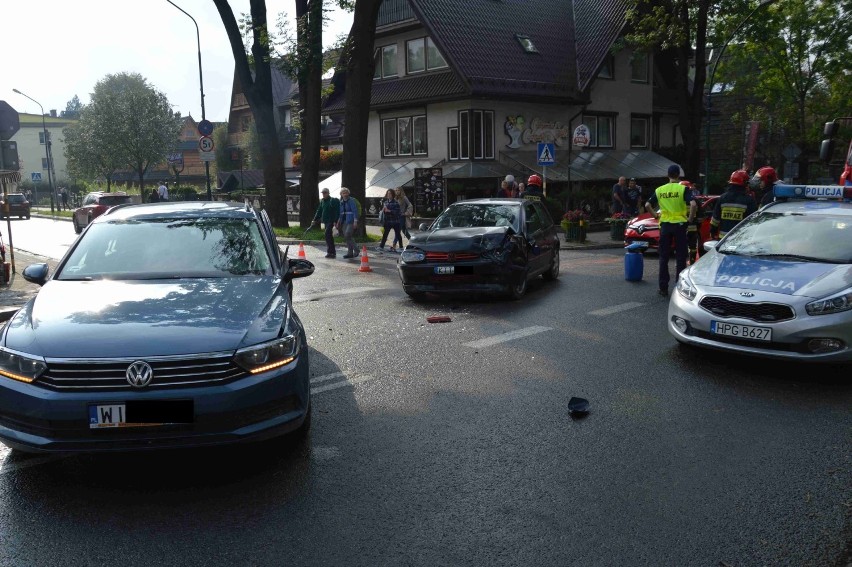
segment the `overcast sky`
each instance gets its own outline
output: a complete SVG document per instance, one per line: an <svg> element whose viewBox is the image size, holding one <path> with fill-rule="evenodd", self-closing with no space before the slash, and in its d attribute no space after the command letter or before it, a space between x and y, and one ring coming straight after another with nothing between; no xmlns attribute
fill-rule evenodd
<svg viewBox="0 0 852 567"><path fill-rule="evenodd" d="M176 111L200 120L201 114L195 27L190 19L164 0L0 0L2 16L2 34L6 65L0 80L0 97L21 113L40 113L38 105L11 91L14 87L41 103L46 113L51 109L64 110L68 101L76 94L86 105L96 82L109 74L124 72L139 72L156 88L166 94ZM211 0L172 0L198 21L200 33L206 112L208 120L225 121L228 117L234 65L231 49L218 12ZM325 44L331 44L338 35L348 33L352 20L351 14L334 11L324 31ZM273 25L281 11L293 19L295 11L293 0L267 0L268 19ZM236 17L249 10L249 0L229 0Z"/></svg>

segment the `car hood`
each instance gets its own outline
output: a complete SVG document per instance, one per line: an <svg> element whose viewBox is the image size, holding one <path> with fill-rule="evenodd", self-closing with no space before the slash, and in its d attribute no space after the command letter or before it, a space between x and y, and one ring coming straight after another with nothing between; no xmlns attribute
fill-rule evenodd
<svg viewBox="0 0 852 567"><path fill-rule="evenodd" d="M90 358L158 356L227 351L269 340L277 336L290 310L286 288L279 277L266 276L177 280L173 281L70 281L52 280L46 283L37 295L9 321L4 343L8 348L50 358Z"/></svg>
<svg viewBox="0 0 852 567"><path fill-rule="evenodd" d="M649 213L643 213L643 214L633 218L628 223L627 228L636 230L641 226L645 230L659 230L659 222L654 216Z"/></svg>
<svg viewBox="0 0 852 567"><path fill-rule="evenodd" d="M703 286L744 289L798 296L820 298L852 287L852 265L842 265L811 262L799 262L760 258L726 255L711 249L690 271L690 279L696 284Z"/></svg>
<svg viewBox="0 0 852 567"><path fill-rule="evenodd" d="M450 251L459 250L467 250L480 245L484 235L505 235L512 227L471 227L469 228L445 228L415 235L413 235L408 245L430 250Z"/></svg>

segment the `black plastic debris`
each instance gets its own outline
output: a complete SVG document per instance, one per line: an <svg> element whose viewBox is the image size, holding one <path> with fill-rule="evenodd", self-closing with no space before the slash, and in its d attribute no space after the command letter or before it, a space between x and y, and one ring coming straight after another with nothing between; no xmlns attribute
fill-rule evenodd
<svg viewBox="0 0 852 567"><path fill-rule="evenodd" d="M590 404L588 400L583 398L573 397L568 401L568 408L569 412L573 415L583 415L588 413Z"/></svg>

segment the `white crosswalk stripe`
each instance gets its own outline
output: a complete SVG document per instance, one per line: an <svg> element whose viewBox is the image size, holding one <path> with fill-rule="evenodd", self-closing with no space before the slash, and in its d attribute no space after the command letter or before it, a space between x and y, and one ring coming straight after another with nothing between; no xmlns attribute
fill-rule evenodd
<svg viewBox="0 0 852 567"><path fill-rule="evenodd" d="M463 344L463 346L473 348L482 348L492 346L500 343L541 333L553 329L549 327L539 326L533 326L525 328L469 342Z"/></svg>
<svg viewBox="0 0 852 567"><path fill-rule="evenodd" d="M600 316L606 316L643 306L645 305L645 303L639 302L628 302L592 311L588 313L589 315Z"/></svg>

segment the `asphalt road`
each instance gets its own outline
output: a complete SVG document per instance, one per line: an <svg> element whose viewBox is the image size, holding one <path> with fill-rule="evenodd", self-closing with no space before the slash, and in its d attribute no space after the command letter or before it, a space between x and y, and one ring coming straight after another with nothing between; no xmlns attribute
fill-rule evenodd
<svg viewBox="0 0 852 567"><path fill-rule="evenodd" d="M644 283L625 282L620 251L562 252L563 273L557 283L536 282L519 302L471 298L415 304L402 293L390 254L371 258L373 274L358 273L358 263L324 259L322 250L308 246L308 258L318 265L315 275L296 282L295 303L310 336L315 416L310 439L304 444L279 443L223 450L66 457L23 456L0 449L0 564L360 565L847 565L852 528L852 384L848 368L795 366L679 348L665 330L666 301L655 294L656 262L646 259ZM592 413L574 421L565 407L572 395L589 399ZM28 241L23 235L16 244L23 250L62 246ZM34 219L28 222L38 236L56 229ZM450 315L451 323L428 324L427 315Z"/></svg>

